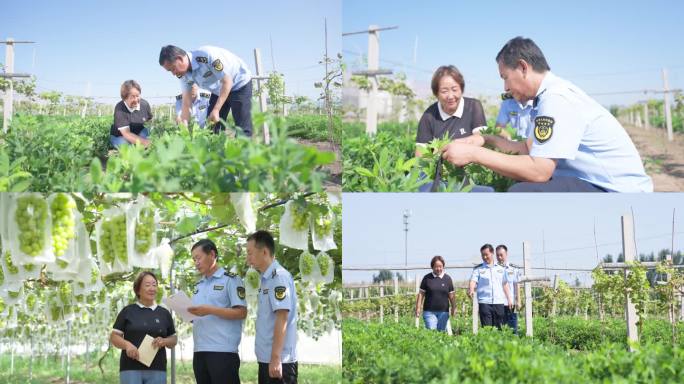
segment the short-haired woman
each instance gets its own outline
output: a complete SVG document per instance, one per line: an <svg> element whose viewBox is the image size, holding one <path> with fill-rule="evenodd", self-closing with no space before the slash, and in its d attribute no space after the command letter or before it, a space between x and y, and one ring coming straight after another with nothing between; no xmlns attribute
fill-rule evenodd
<svg viewBox="0 0 684 384"><path fill-rule="evenodd" d="M120 360L120 384L166 384L166 353L165 348L173 348L177 342L177 337L172 317L169 311L155 303L158 282L156 277L152 272L144 271L139 274L132 286L138 302L124 307L118 315L115 322L109 339L115 347L122 350ZM139 361L139 348L147 334L153 338L152 346L159 348L149 367Z"/></svg>
<svg viewBox="0 0 684 384"><path fill-rule="evenodd" d="M456 307L455 292L452 280L450 276L444 272L445 261L441 256L436 256L432 258L430 265L433 271L424 276L420 285L420 289L417 295L415 310L415 316L419 318L422 308L424 322L427 329L436 329L440 331L445 331L449 316L449 304L451 304L451 314L455 315Z"/></svg>
<svg viewBox="0 0 684 384"><path fill-rule="evenodd" d="M150 145L149 136L149 130L143 125L153 118L150 106L148 102L140 97L141 93L141 86L134 80L127 80L121 85L120 94L122 100L116 104L114 112L114 122L110 130L110 142L113 147L117 148L122 145L140 143L146 147Z"/></svg>

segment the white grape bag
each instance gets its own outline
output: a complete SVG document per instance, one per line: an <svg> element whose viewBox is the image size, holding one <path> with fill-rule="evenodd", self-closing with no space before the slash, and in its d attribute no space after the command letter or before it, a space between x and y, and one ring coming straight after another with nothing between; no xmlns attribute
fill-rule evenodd
<svg viewBox="0 0 684 384"><path fill-rule="evenodd" d="M48 203L40 193L17 193L11 195L7 221L8 225L9 239L11 253L14 263L18 265L27 264L42 264L54 262L55 257L52 251L52 247L50 230L51 226ZM21 243L22 234L27 235L20 228L20 221L22 226L29 225L33 222L38 209L33 209L39 205L43 206L45 210L44 216L41 221L38 217L36 222L40 222L43 228L33 239L25 239ZM35 255L30 255L22 251L22 244L29 246L36 245L37 243L41 246ZM36 204L30 204L25 213L23 212L18 212L18 205L29 199L37 199ZM21 216L18 219L17 214Z"/></svg>
<svg viewBox="0 0 684 384"><path fill-rule="evenodd" d="M334 227L335 221L332 212L329 212L327 215L321 216L311 221L311 226L312 240L314 250L327 251L333 249L337 249L334 239ZM317 233L319 232L316 227L315 221L319 220L330 220L330 229L328 233Z"/></svg>
<svg viewBox="0 0 684 384"><path fill-rule="evenodd" d="M335 265L333 259L328 254L324 252L320 252L316 257L316 263L319 269L319 281L328 284L332 283L334 279L334 273Z"/></svg>
<svg viewBox="0 0 684 384"><path fill-rule="evenodd" d="M85 257L91 257L89 236L83 222L82 215L78 210L74 210L74 237L70 239L68 247L62 256L56 256L55 262L46 264L46 269L52 280L61 281L77 280L80 272L80 258ZM82 248L85 243L87 246L87 251Z"/></svg>
<svg viewBox="0 0 684 384"><path fill-rule="evenodd" d="M319 267L316 261L316 257L307 251L305 251L300 254L299 259L299 264L300 274L302 281L307 282L314 282L318 280L320 275Z"/></svg>
<svg viewBox="0 0 684 384"><path fill-rule="evenodd" d="M279 226L279 243L288 247L298 249L304 250L308 249L308 226L302 230L295 230L293 226L292 201L288 201L285 205L285 213L281 216Z"/></svg>
<svg viewBox="0 0 684 384"><path fill-rule="evenodd" d="M240 193L230 193L230 200L233 205L238 218L247 233L251 233L255 232L257 218L252 203L252 194L248 192L244 192Z"/></svg>
<svg viewBox="0 0 684 384"><path fill-rule="evenodd" d="M78 232L77 228L79 222L82 222L82 217L76 206L75 202L71 196L64 193L56 193L50 195L47 200L50 214L51 232L51 243L55 257L55 262L51 266L57 267L50 270L51 264L48 264L49 271L62 272L62 273L73 274L77 272L78 268L77 260L78 256L76 249L77 236ZM56 236L57 231L54 227L57 218L53 216L53 211L52 207L58 197L61 198L62 196L67 198L68 203L73 206L70 210L71 219L73 220L73 228L71 233L66 235L70 237L65 244L61 244L64 248L62 253L55 248Z"/></svg>
<svg viewBox="0 0 684 384"><path fill-rule="evenodd" d="M170 245L170 240L166 238L161 240L160 245L153 250L156 258L159 264L159 268L161 269L162 278L166 279L169 277L171 265L174 257L174 252Z"/></svg>
<svg viewBox="0 0 684 384"><path fill-rule="evenodd" d="M250 267L247 271L244 278L244 283L247 297L252 297L258 295L261 281L261 274L257 270L252 267Z"/></svg>
<svg viewBox="0 0 684 384"><path fill-rule="evenodd" d="M1 288L0 286L0 294L6 306L12 306L21 301L23 301L23 282L5 282Z"/></svg>
<svg viewBox="0 0 684 384"><path fill-rule="evenodd" d="M107 248L115 245L113 241L119 241L122 239L127 242L127 234L126 230L127 226L122 230L114 230L120 233L107 232L103 227L107 225L114 219L119 220L122 215L125 222L125 208L113 207L105 210L102 214L102 218L96 224L96 231L97 249L98 257L101 273L104 276L115 273L123 272L127 272L131 270L128 263L129 258L127 246L118 252L114 251L110 254L106 252ZM113 234L116 238L112 238Z"/></svg>
<svg viewBox="0 0 684 384"><path fill-rule="evenodd" d="M8 226L8 210L9 206L10 194L8 193L0 193L0 240L2 244L2 249L10 249L10 244Z"/></svg>
<svg viewBox="0 0 684 384"><path fill-rule="evenodd" d="M129 265L142 268L157 268L159 264L156 255L153 250L157 245L157 226L159 219L159 215L147 198L143 196L139 196L138 200L130 204L126 212L127 220L127 244L129 259ZM152 228L145 228L151 232L147 239L138 239L136 235L136 226L141 225L142 215L143 211L148 212L151 216ZM143 241L149 242L146 250L138 250L138 246L144 247Z"/></svg>
<svg viewBox="0 0 684 384"><path fill-rule="evenodd" d="M62 307L56 290L52 289L46 293L46 305L44 306L46 314L47 323L51 325L59 326L63 325L64 316Z"/></svg>
<svg viewBox="0 0 684 384"><path fill-rule="evenodd" d="M9 251L3 251L0 258L0 267L2 268L4 284L9 283L19 282L23 282L24 278L24 274L21 268L13 262L12 258Z"/></svg>

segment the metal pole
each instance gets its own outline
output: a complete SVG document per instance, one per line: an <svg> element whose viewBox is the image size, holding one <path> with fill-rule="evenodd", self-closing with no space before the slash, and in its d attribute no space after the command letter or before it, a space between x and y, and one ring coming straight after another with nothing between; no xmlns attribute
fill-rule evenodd
<svg viewBox="0 0 684 384"><path fill-rule="evenodd" d="M525 299L525 312L526 334L527 337L533 337L533 330L532 307L532 287L531 282L527 281L524 283ZM524 272L526 276L531 276L531 265L530 261L531 257L531 247L529 242L525 241L523 243L523 264Z"/></svg>
<svg viewBox="0 0 684 384"><path fill-rule="evenodd" d="M171 384L176 384L176 364L175 347L171 349ZM170 294L174 294L173 275L173 270L175 259L173 259L170 267L169 276L169 288ZM182 357L182 349L181 351L181 359Z"/></svg>
<svg viewBox="0 0 684 384"><path fill-rule="evenodd" d="M405 210L403 214L404 221L405 241L405 267L407 267L407 257L408 253L407 249L408 227L408 219L410 215L411 214L409 210ZM408 279L407 275L408 269L406 269L405 272L405 278L408 283Z"/></svg>
<svg viewBox="0 0 684 384"><path fill-rule="evenodd" d="M378 89L377 78L374 74L368 77L371 88L368 94L366 116L366 133L370 135L375 135L377 131L377 95ZM378 26L374 25L370 25L368 33L368 71L377 71L379 68L379 39Z"/></svg>
<svg viewBox="0 0 684 384"><path fill-rule="evenodd" d="M68 320L67 322L66 355L66 384L70 384L70 336L72 324L72 320Z"/></svg>
<svg viewBox="0 0 684 384"><path fill-rule="evenodd" d="M260 111L263 113L267 111L266 95L263 86L261 78L262 76L262 71L260 50L257 48L254 49L255 64L257 77L257 92L259 92L259 103ZM268 126L266 122L264 122L263 127L264 143L268 145L270 142L270 135Z"/></svg>
<svg viewBox="0 0 684 384"><path fill-rule="evenodd" d="M661 73L663 73L664 89L664 103L665 113L667 132L668 141L673 141L673 136L672 119L670 107L667 71L664 67Z"/></svg>

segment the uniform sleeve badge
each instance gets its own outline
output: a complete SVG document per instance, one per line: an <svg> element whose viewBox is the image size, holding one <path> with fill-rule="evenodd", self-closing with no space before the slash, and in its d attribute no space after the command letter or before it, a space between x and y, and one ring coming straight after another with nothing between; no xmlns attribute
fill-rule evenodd
<svg viewBox="0 0 684 384"><path fill-rule="evenodd" d="M214 70L218 71L222 71L223 69L223 65L219 58L213 61L212 65L214 69Z"/></svg>
<svg viewBox="0 0 684 384"><path fill-rule="evenodd" d="M545 116L539 116L535 118L534 135L537 141L542 144L549 140L552 136L553 132L553 127L555 123L555 119L551 117Z"/></svg>
<svg viewBox="0 0 684 384"><path fill-rule="evenodd" d="M282 286L278 286L274 288L274 294L276 299L280 301L284 300L286 296L286 287Z"/></svg>
<svg viewBox="0 0 684 384"><path fill-rule="evenodd" d="M238 287L237 288L237 294L240 299L245 299L246 294L245 289L245 288L240 286Z"/></svg>

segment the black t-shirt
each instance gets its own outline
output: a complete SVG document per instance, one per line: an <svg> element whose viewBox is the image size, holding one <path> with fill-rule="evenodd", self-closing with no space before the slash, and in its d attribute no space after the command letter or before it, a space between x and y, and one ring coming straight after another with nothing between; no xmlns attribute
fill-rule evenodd
<svg viewBox="0 0 684 384"><path fill-rule="evenodd" d="M449 139L455 139L472 135L474 129L481 127L486 127L486 121L482 105L479 100L471 98L462 97L460 102L464 103L463 108L463 112L460 118L455 116L450 117L446 120L442 120L439 111L437 102L428 107L420 119L418 129L416 143L427 143L436 138L439 139L443 138L446 132L449 132Z"/></svg>
<svg viewBox="0 0 684 384"><path fill-rule="evenodd" d="M140 99L140 110L134 110L133 112L129 112L123 100L118 103L115 107L114 114L114 122L110 130L110 134L114 136L122 136L119 129L120 128L128 126L131 133L138 134L145 128L143 123L150 121L153 117L149 103L145 99Z"/></svg>
<svg viewBox="0 0 684 384"><path fill-rule="evenodd" d="M149 308L142 308L136 303L124 307L118 315L113 327L116 330L123 332L123 338L139 348L146 334L150 335L152 338L161 337L167 337L175 334L175 329L171 314L167 309L157 306L154 311ZM120 371L133 370L145 370L166 371L166 353L165 348L160 348L150 366L148 367L136 360L129 358L126 354L125 350L121 350L120 367Z"/></svg>
<svg viewBox="0 0 684 384"><path fill-rule="evenodd" d="M423 308L424 311L447 312L449 309L449 293L454 291L453 284L451 278L447 273L443 274L442 278L436 277L431 273L424 276L420 285L420 289L424 291L425 297Z"/></svg>

